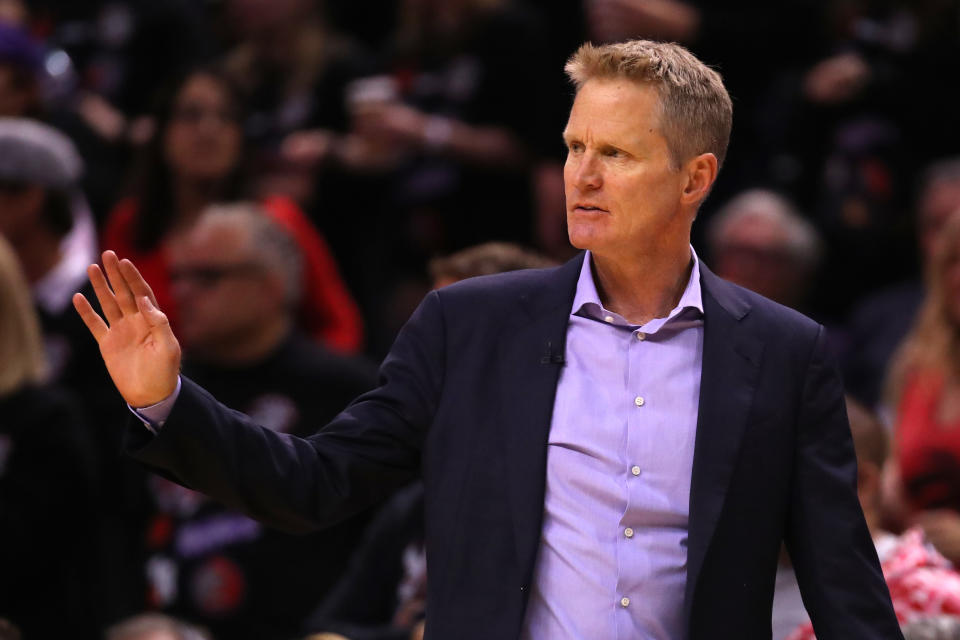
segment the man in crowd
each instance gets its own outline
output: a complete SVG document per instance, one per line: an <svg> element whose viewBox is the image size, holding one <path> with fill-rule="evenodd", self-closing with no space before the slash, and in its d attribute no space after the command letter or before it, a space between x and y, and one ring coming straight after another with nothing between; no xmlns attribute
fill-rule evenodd
<svg viewBox="0 0 960 640"><path fill-rule="evenodd" d="M185 351L183 373L215 394L224 404L244 412L272 431L305 437L330 420L356 396L374 387L376 368L362 359L334 354L296 332L294 318L299 307L302 260L295 241L253 202L211 206L184 238L170 248L172 290L182 314ZM300 622L342 574L365 523L360 517L308 536L290 536L264 527L235 510L220 505L157 476L150 484L157 503L147 542L151 604L204 624L217 637L256 640L291 636L300 629Z"/></svg>
<svg viewBox="0 0 960 640"><path fill-rule="evenodd" d="M129 450L142 462L276 525L302 530L347 516L420 474L424 476L428 565L428 638L761 638L770 634L770 604L781 539L786 541L820 639L902 639L854 488L856 468L838 373L826 352L823 328L802 316L715 277L690 249L691 225L724 160L733 107L719 76L680 46L640 40L600 47L584 44L567 65L577 91L564 136L568 234L573 245L586 251L562 267L477 278L432 292L410 319L381 367L379 388L357 400L322 430L305 440L277 434L225 409L188 378L179 376L180 347L134 265L106 251L103 268L89 269L106 320L78 296L74 302L98 342L119 391L145 422L132 422L127 434Z"/></svg>
<svg viewBox="0 0 960 640"><path fill-rule="evenodd" d="M708 239L714 268L718 276L792 308L802 310L806 295L817 267L821 250L821 243L815 228L798 214L786 199L771 191L757 189L744 192L736 196L717 212L711 220Z"/></svg>

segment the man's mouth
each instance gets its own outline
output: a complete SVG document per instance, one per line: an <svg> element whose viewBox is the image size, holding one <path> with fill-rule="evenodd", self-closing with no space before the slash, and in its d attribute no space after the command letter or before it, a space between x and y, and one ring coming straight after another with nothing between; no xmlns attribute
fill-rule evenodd
<svg viewBox="0 0 960 640"><path fill-rule="evenodd" d="M607 210L596 206L583 204L577 204L574 208L575 211L594 212L608 212Z"/></svg>

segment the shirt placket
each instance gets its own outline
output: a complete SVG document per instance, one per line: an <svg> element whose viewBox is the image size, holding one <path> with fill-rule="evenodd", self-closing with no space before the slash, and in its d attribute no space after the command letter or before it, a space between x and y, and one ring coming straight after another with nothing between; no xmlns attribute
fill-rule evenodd
<svg viewBox="0 0 960 640"><path fill-rule="evenodd" d="M616 534L617 567L618 571L617 590L619 600L616 604L617 610L617 638L634 638L636 627L634 619L637 608L643 605L634 577L645 574L645 555L637 548L635 512L640 502L639 493L642 489L643 461L640 454L641 448L644 408L649 401L643 388L642 371L640 364L646 333L636 330L624 334L628 339L625 350L625 396L623 400L626 415L623 454L621 458L624 498L625 507Z"/></svg>

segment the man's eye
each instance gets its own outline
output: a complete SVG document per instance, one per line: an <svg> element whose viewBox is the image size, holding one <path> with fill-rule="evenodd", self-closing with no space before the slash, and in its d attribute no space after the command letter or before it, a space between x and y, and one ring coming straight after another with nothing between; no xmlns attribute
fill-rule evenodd
<svg viewBox="0 0 960 640"><path fill-rule="evenodd" d="M613 148L609 148L604 152L606 156L611 157L618 157L622 156L622 152L618 149Z"/></svg>
<svg viewBox="0 0 960 640"><path fill-rule="evenodd" d="M567 147L569 152L574 153L580 153L583 149L583 145L579 143L571 143L567 145Z"/></svg>

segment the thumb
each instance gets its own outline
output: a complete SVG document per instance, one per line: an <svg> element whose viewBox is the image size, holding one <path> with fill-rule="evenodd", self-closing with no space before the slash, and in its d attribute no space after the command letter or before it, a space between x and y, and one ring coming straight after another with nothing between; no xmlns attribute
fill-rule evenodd
<svg viewBox="0 0 960 640"><path fill-rule="evenodd" d="M158 328L169 323L166 315L154 306L147 296L140 296L136 298L137 308L144 317L151 328Z"/></svg>

